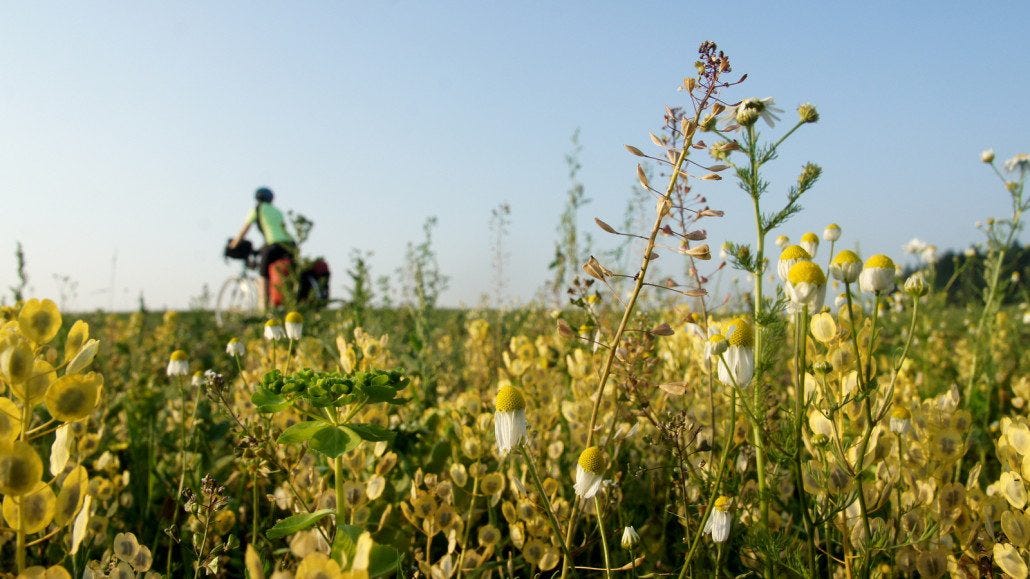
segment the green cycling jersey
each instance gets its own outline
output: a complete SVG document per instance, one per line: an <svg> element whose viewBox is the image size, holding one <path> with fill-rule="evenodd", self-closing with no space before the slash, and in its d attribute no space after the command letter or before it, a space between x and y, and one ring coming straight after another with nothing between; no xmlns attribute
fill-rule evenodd
<svg viewBox="0 0 1030 579"><path fill-rule="evenodd" d="M262 232L266 244L269 245L276 243L293 243L294 241L291 235L287 232L284 218L281 212L270 203L263 202L249 212L246 221L247 225L257 222L258 228Z"/></svg>

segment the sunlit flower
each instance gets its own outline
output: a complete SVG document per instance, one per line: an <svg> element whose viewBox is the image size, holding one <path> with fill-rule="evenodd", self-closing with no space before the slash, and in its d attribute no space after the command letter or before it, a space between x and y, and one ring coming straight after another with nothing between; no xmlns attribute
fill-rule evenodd
<svg viewBox="0 0 1030 579"><path fill-rule="evenodd" d="M878 293L884 293L889 291L894 288L895 270L895 264L888 256L881 254L877 254L866 260L862 271L859 277L859 281L862 291Z"/></svg>
<svg viewBox="0 0 1030 579"><path fill-rule="evenodd" d="M577 464L574 488L576 495L584 499L590 499L600 490L603 480L602 476L606 465L606 456L599 447L593 446L582 451L578 460Z"/></svg>
<svg viewBox="0 0 1030 579"><path fill-rule="evenodd" d="M197 388L201 387L204 383L204 373L199 370L193 373L191 380L191 386Z"/></svg>
<svg viewBox="0 0 1030 579"><path fill-rule="evenodd" d="M832 224L827 225L823 233L823 239L827 241L834 242L840 238L841 234L841 229L839 225L835 223L830 223Z"/></svg>
<svg viewBox="0 0 1030 579"><path fill-rule="evenodd" d="M18 497L33 491L41 480L43 472L43 467L41 459L31 445L27 442L20 440L12 443L0 443L0 494Z"/></svg>
<svg viewBox="0 0 1030 579"><path fill-rule="evenodd" d="M300 339L302 335L303 325L303 317L299 312L291 311L285 316L285 330L288 338L295 341Z"/></svg>
<svg viewBox="0 0 1030 579"><path fill-rule="evenodd" d="M713 358L717 358L727 351L729 344L725 336L718 333L713 333L705 343L705 356L706 360Z"/></svg>
<svg viewBox="0 0 1030 579"><path fill-rule="evenodd" d="M862 269L862 263L858 255L850 250L841 250L832 260L830 266L830 272L833 278L846 283L853 283L858 280Z"/></svg>
<svg viewBox="0 0 1030 579"><path fill-rule="evenodd" d="M516 388L506 384L499 389L495 399L495 410L494 417L496 441L500 455L504 456L519 444L526 434L527 422L525 412L526 404L522 393Z"/></svg>
<svg viewBox="0 0 1030 579"><path fill-rule="evenodd" d="M779 257L777 268L777 273L781 281L786 281L791 267L795 264L802 261L808 261L812 258L811 254L799 245L791 245L783 249Z"/></svg>
<svg viewBox="0 0 1030 579"><path fill-rule="evenodd" d="M736 385L741 388L747 385L752 379L754 370L754 334L752 326L747 319L740 317L729 325L727 339L729 345L718 367L718 379L726 385Z"/></svg>
<svg viewBox="0 0 1030 579"><path fill-rule="evenodd" d="M169 377L182 376L186 376L189 372L189 363L187 354L182 350L175 350L170 357L166 372Z"/></svg>
<svg viewBox="0 0 1030 579"><path fill-rule="evenodd" d="M774 242L777 247L781 248L781 249L790 244L790 240L788 236L780 234L776 237Z"/></svg>
<svg viewBox="0 0 1030 579"><path fill-rule="evenodd" d="M813 232L806 232L801 236L799 244L810 256L811 258L815 258L820 241L818 236Z"/></svg>
<svg viewBox="0 0 1030 579"><path fill-rule="evenodd" d="M770 97L761 99L755 98L748 98L741 101L734 111L734 119L739 125L747 127L753 125L757 120L762 119L772 128L779 119L776 113L782 113L783 110L775 106L774 99Z"/></svg>
<svg viewBox="0 0 1030 579"><path fill-rule="evenodd" d="M226 353L233 357L240 357L244 356L246 349L244 344L236 338L234 337L228 341L226 348Z"/></svg>
<svg viewBox="0 0 1030 579"><path fill-rule="evenodd" d="M716 501L704 528L703 532L707 534L711 534L713 541L720 543L726 541L729 535L732 521L732 516L729 511L732 501L730 497L724 496L720 496Z"/></svg>
<svg viewBox="0 0 1030 579"><path fill-rule="evenodd" d="M55 337L61 326L62 318L57 306L52 300L46 299L42 300L30 299L23 306L18 316L18 322L21 333L36 344L46 344Z"/></svg>
<svg viewBox="0 0 1030 579"><path fill-rule="evenodd" d="M785 286L785 293L796 311L802 311L806 305L811 313L821 309L824 301L826 285L826 278L820 266L810 261L800 261L790 268Z"/></svg>
<svg viewBox="0 0 1030 579"><path fill-rule="evenodd" d="M911 414L904 406L896 405L891 410L889 427L892 432L899 434L904 434L910 431L911 427L910 421Z"/></svg>
<svg viewBox="0 0 1030 579"><path fill-rule="evenodd" d="M265 323L264 330L264 338L269 341L286 339L286 334L284 328L277 318L272 318Z"/></svg>
<svg viewBox="0 0 1030 579"><path fill-rule="evenodd" d="M1030 154L1024 153L1019 153L1004 162L1005 171L1012 172L1019 171L1020 173L1024 173L1030 170Z"/></svg>
<svg viewBox="0 0 1030 579"><path fill-rule="evenodd" d="M626 526L624 529L621 540L621 546L625 549L629 550L636 546L640 541L640 537L639 535L633 526Z"/></svg>
<svg viewBox="0 0 1030 579"><path fill-rule="evenodd" d="M986 149L981 152L981 161L985 163L989 164L993 162L995 157L994 149Z"/></svg>

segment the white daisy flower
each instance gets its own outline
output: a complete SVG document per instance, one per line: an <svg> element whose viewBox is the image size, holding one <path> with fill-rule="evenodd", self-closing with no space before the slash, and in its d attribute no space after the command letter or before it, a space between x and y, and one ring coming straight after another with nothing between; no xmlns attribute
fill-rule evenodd
<svg viewBox="0 0 1030 579"><path fill-rule="evenodd" d="M589 499L595 496L602 486L603 479L602 475L606 465L606 457L600 448L594 446L586 449L581 453L577 465L574 488L576 495L584 499Z"/></svg>
<svg viewBox="0 0 1030 579"><path fill-rule="evenodd" d="M302 335L303 323L303 317L299 312L291 311L285 316L285 328L286 336L291 340L295 341L300 339Z"/></svg>
<svg viewBox="0 0 1030 579"><path fill-rule="evenodd" d="M189 363L187 354L181 350L176 350L171 354L166 372L169 377L180 376L186 376L189 372Z"/></svg>
<svg viewBox="0 0 1030 579"><path fill-rule="evenodd" d="M506 455L522 441L526 434L527 422L525 412L525 400L521 392L513 386L507 385L499 389L495 399L495 411L494 415L495 429L495 434L499 452L502 457Z"/></svg>
<svg viewBox="0 0 1030 579"><path fill-rule="evenodd" d="M859 281L862 291L878 293L884 293L889 291L894 288L895 282L895 263L887 256L882 254L878 254L871 257L865 262L864 267L859 277Z"/></svg>
<svg viewBox="0 0 1030 579"><path fill-rule="evenodd" d="M713 541L720 543L726 541L729 535L732 521L732 516L729 511L732 501L731 497L721 496L715 501L714 507L704 528L703 532L711 534Z"/></svg>
<svg viewBox="0 0 1030 579"><path fill-rule="evenodd" d="M278 319L273 318L267 321L264 328L264 338L269 341L276 340L281 340L287 337L282 325Z"/></svg>

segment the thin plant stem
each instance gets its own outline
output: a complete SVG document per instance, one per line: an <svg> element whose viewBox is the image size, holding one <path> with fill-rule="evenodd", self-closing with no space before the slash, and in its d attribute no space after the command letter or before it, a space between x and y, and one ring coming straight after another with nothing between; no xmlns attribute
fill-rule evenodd
<svg viewBox="0 0 1030 579"><path fill-rule="evenodd" d="M540 499L543 504L545 514L556 536L559 540L561 549L564 556L571 561L571 556L566 542L563 538L560 526L554 514L549 500L543 488L534 463L526 450L524 445L520 445L519 450L525 461L527 469L530 473L536 490L540 494Z"/></svg>
<svg viewBox="0 0 1030 579"><path fill-rule="evenodd" d="M814 541L815 530L808 507L803 475L802 453L804 448L803 441L803 429L806 407L805 377L808 316L808 306L806 303L801 311L797 312L795 319L795 363L796 383L795 396L796 444L794 452L794 462L799 500L802 518L806 533L808 568L814 571L816 567L816 547Z"/></svg>
<svg viewBox="0 0 1030 579"><path fill-rule="evenodd" d="M465 553L468 548L472 523L477 496L479 483L479 476L473 476L473 486L470 499L468 511L466 516L465 525L464 536L462 544L462 550L458 560L458 569L457 578L460 579L464 576L464 570L463 566Z"/></svg>
<svg viewBox="0 0 1030 579"><path fill-rule="evenodd" d="M601 504L596 494L594 497L594 504L599 531L601 539L604 563L605 567L605 578L610 579L611 575L611 567L609 549L607 539L607 533L603 518Z"/></svg>

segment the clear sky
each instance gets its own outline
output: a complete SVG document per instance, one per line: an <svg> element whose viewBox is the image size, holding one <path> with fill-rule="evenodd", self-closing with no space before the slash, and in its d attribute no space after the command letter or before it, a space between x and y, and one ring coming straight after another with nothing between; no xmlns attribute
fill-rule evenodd
<svg viewBox="0 0 1030 579"><path fill-rule="evenodd" d="M573 130L581 128L583 182L590 201L580 220L602 242L590 219L620 220L634 177L635 162L622 144L649 145L647 131L659 128L664 105L684 104L675 87L691 70L699 41L713 39L750 78L732 96L774 96L792 121L797 104L811 100L823 118L790 140L776 166L770 199L779 199L805 160L822 164L824 177L784 232L793 238L835 220L844 228L844 242L902 257L900 246L914 236L948 249L980 239L973 221L1006 212L1008 200L978 155L993 146L1002 160L1030 148L1030 117L1026 108L1030 61L1027 2L576 2L181 2L4 3L0 8L0 292L14 283L14 244L24 243L33 295L57 296L56 274L79 282L72 308L133 308L141 291L151 308L184 307L207 283L216 288L235 269L221 260L221 247L238 229L260 184L275 189L279 207L300 211L316 223L307 251L325 255L334 269L333 291L341 296L350 249L371 250L373 275L393 274L427 216L438 215L437 248L442 271L452 279L445 304L475 304L491 285L488 224L491 209L506 200L512 206L508 293L528 299L545 282L558 219L569 183L564 160ZM704 184L711 205L728 211L725 219L706 223L713 244L752 237L743 195L731 181Z"/></svg>

